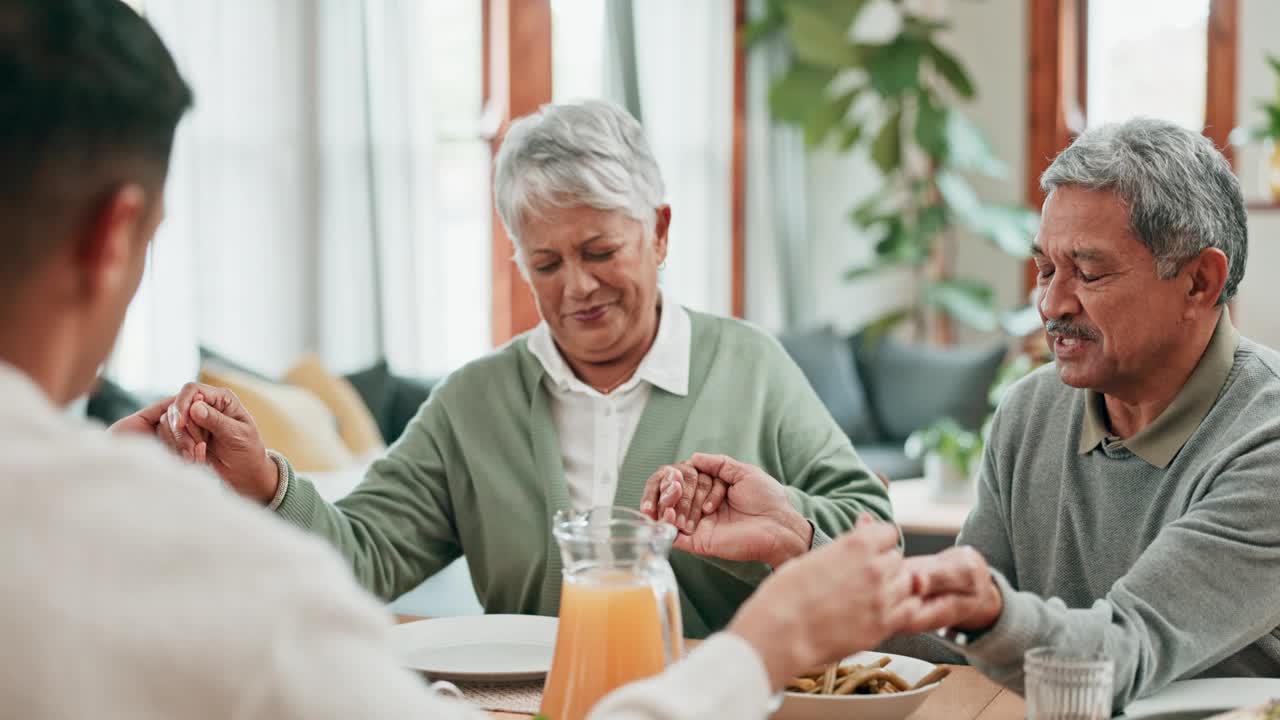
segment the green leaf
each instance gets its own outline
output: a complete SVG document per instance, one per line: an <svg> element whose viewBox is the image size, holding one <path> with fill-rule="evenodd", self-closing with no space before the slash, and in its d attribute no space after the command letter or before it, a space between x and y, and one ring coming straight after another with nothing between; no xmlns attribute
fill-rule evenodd
<svg viewBox="0 0 1280 720"><path fill-rule="evenodd" d="M877 275L889 270L903 267L905 264L898 262L892 262L878 261L868 265L856 266L845 271L843 279L848 282L853 282Z"/></svg>
<svg viewBox="0 0 1280 720"><path fill-rule="evenodd" d="M957 173L942 170L937 173L936 180L937 187L943 199L958 216L966 220L976 214L981 207L981 202L976 193L965 179Z"/></svg>
<svg viewBox="0 0 1280 720"><path fill-rule="evenodd" d="M947 111L936 104L928 92L921 92L918 97L918 106L916 118L915 135L917 143L933 160L935 165L941 166L946 160L948 146L946 137Z"/></svg>
<svg viewBox="0 0 1280 720"><path fill-rule="evenodd" d="M855 19L861 11L867 0L782 0L781 5L802 5L823 17L833 25L847 32Z"/></svg>
<svg viewBox="0 0 1280 720"><path fill-rule="evenodd" d="M869 57L866 63L869 79L872 86L880 95L887 98L899 96L910 90L918 90L920 86L919 69L924 46L919 42L900 35L889 44L869 49Z"/></svg>
<svg viewBox="0 0 1280 720"><path fill-rule="evenodd" d="M988 395L989 404L993 407L997 407L1008 392L1015 384L1035 369L1036 365L1030 356L1023 353L1002 364L990 389Z"/></svg>
<svg viewBox="0 0 1280 720"><path fill-rule="evenodd" d="M784 25L785 19L783 12L782 0L766 0L764 17L748 23L745 30L744 39L744 44L747 48L751 48L763 41Z"/></svg>
<svg viewBox="0 0 1280 720"><path fill-rule="evenodd" d="M748 49L752 49L762 42L775 32L779 26L771 22L767 18L749 22L746 26L744 32L744 46Z"/></svg>
<svg viewBox="0 0 1280 720"><path fill-rule="evenodd" d="M964 428L951 418L947 417L936 421L927 426L912 433L904 444L904 451L909 457L920 459L929 453L937 453L943 460L962 473L967 475L973 467L973 463L981 456L983 441L979 434Z"/></svg>
<svg viewBox="0 0 1280 720"><path fill-rule="evenodd" d="M839 146L840 152L847 152L862 139L864 125L860 123L847 127L841 137Z"/></svg>
<svg viewBox="0 0 1280 720"><path fill-rule="evenodd" d="M884 184L882 187L866 198L850 213L850 220L864 229L880 222L898 215L897 208L881 208L890 198L892 187Z"/></svg>
<svg viewBox="0 0 1280 720"><path fill-rule="evenodd" d="M930 240L934 236L946 229L950 221L950 214L944 205L931 205L920 209L917 215L917 232L924 241Z"/></svg>
<svg viewBox="0 0 1280 720"><path fill-rule="evenodd" d="M997 326L993 290L986 284L971 280L953 279L936 283L928 287L924 293L924 300L938 308L955 319L981 331L995 330Z"/></svg>
<svg viewBox="0 0 1280 720"><path fill-rule="evenodd" d="M977 172L1001 180L1007 172L1005 165L994 155L980 129L961 112L952 109L946 111L945 135L946 139L948 166L958 169Z"/></svg>
<svg viewBox="0 0 1280 720"><path fill-rule="evenodd" d="M1007 312L999 318L1001 326L1005 333L1014 337L1024 337L1040 330L1043 326L1038 309L1033 305L1029 304Z"/></svg>
<svg viewBox="0 0 1280 720"><path fill-rule="evenodd" d="M912 317L913 313L912 309L903 307L891 310L883 314L864 327L860 332L860 341L864 347L872 348L882 340L885 335L898 325Z"/></svg>
<svg viewBox="0 0 1280 720"><path fill-rule="evenodd" d="M871 155L873 160L882 173L888 174L898 169L901 163L902 148L901 137L902 109L898 108L890 116L880 130L872 144Z"/></svg>
<svg viewBox="0 0 1280 720"><path fill-rule="evenodd" d="M841 25L818 7L808 3L790 2L784 8L787 33L797 57L804 62L824 67L843 68L862 65L861 53L852 43L848 35L849 23Z"/></svg>
<svg viewBox="0 0 1280 720"><path fill-rule="evenodd" d="M875 255L880 262L889 262L906 260L913 256L913 247L905 224L901 218L896 216L888 219L886 233L874 246Z"/></svg>
<svg viewBox="0 0 1280 720"><path fill-rule="evenodd" d="M805 125L812 114L829 102L826 92L828 86L837 73L833 69L816 67L802 63L793 63L784 75L773 83L770 89L769 96L770 109L774 117L783 122L798 125Z"/></svg>
<svg viewBox="0 0 1280 720"><path fill-rule="evenodd" d="M1276 74L1280 77L1280 57L1273 55L1269 54L1266 59L1268 63Z"/></svg>
<svg viewBox="0 0 1280 720"><path fill-rule="evenodd" d="M933 42L926 42L925 50L934 68L947 82L957 94L966 99L972 99L975 95L974 87L967 73L957 58Z"/></svg>
<svg viewBox="0 0 1280 720"><path fill-rule="evenodd" d="M1017 258L1026 258L1030 256L1030 247L1039 225L1038 215L1024 207L1016 205L992 204L981 204L963 217L965 221L973 231L991 242L1007 254Z"/></svg>
<svg viewBox="0 0 1280 720"><path fill-rule="evenodd" d="M860 90L856 89L848 92L818 108L810 117L804 127L805 141L809 147L817 146L845 119L852 104Z"/></svg>

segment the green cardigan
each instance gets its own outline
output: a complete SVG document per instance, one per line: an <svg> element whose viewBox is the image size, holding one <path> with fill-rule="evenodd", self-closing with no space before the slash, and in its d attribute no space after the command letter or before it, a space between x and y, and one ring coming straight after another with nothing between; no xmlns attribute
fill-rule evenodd
<svg viewBox="0 0 1280 720"><path fill-rule="evenodd" d="M294 523L331 541L351 564L359 581L380 598L394 599L465 553L478 597L487 612L555 615L558 611L562 562L550 529L551 516L571 505L542 369L521 336L500 349L457 370L438 386L399 440L372 465L360 486L335 504L325 503L309 481L289 475L289 487L277 512ZM863 511L892 519L886 488L865 467L800 370L773 338L747 323L689 311L692 328L690 392L684 397L653 388L620 471L615 504L638 509L645 481L659 466L685 459L695 452L722 453L758 466L783 483L794 507L814 524L816 546L853 527ZM702 558L675 550L670 562L680 586L685 634L701 638L725 626L739 606L768 573L766 565Z"/></svg>

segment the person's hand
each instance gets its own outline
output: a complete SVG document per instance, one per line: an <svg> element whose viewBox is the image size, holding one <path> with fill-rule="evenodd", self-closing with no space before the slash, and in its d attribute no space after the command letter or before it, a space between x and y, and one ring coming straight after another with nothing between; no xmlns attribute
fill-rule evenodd
<svg viewBox="0 0 1280 720"><path fill-rule="evenodd" d="M268 456L253 419L232 391L199 383L187 383L172 402L174 422L161 421L157 429L157 436L175 452L198 463L207 464L230 486L239 494L262 503L270 502L278 487L279 477L277 465Z"/></svg>
<svg viewBox="0 0 1280 720"><path fill-rule="evenodd" d="M813 526L793 508L781 484L762 470L725 456L698 453L689 462L698 472L724 484L724 499L711 514L704 514L692 533L680 532L675 541L674 548L697 554L730 560L760 561L775 567L795 556L806 553L812 544ZM669 522L673 515L671 504L684 496L684 484L669 477L660 482L660 504L666 505L665 517ZM717 493L713 484L704 503L714 501Z"/></svg>
<svg viewBox="0 0 1280 720"><path fill-rule="evenodd" d="M117 434L127 434L154 435L157 427L165 416L166 412L174 400L173 396L158 401L147 407L117 421L108 428L109 432Z"/></svg>
<svg viewBox="0 0 1280 720"><path fill-rule="evenodd" d="M837 538L833 543L788 563L768 578L740 609L727 629L745 639L759 652L774 690L781 689L790 678L814 666L844 658L852 653L874 647L890 636L898 633L904 621L918 613L921 600L912 594L912 576L904 569L897 527L862 516L856 529Z"/></svg>
<svg viewBox="0 0 1280 720"><path fill-rule="evenodd" d="M903 632L920 633L943 628L971 631L988 629L996 623L1003 611L1003 598L982 555L972 547L962 546L949 549L935 555L917 556L907 559L905 567L912 577L914 595L922 601Z"/></svg>
<svg viewBox="0 0 1280 720"><path fill-rule="evenodd" d="M727 493L727 484L715 480L705 473L699 473L689 460L661 467L648 478L642 497L641 511L652 519L668 522L684 533L693 533L704 514L714 513ZM675 487L679 487L679 491L671 491ZM664 487L669 490L663 495Z"/></svg>

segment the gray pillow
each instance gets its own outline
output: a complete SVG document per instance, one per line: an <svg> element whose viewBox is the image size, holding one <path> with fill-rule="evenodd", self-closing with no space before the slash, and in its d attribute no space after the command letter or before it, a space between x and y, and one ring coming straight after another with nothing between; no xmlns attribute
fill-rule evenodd
<svg viewBox="0 0 1280 720"><path fill-rule="evenodd" d="M803 372L813 388L839 426L854 443L877 441L880 437L862 382L859 377L846 339L836 336L828 327L816 330L779 335L780 342Z"/></svg>
<svg viewBox="0 0 1280 720"><path fill-rule="evenodd" d="M884 335L876 342L864 342L860 334L851 339L859 372L868 388L868 396L880 429L887 439L904 440L912 432L945 417L950 417L968 429L977 430L989 411L988 392L1006 354L1004 343L983 347L938 347L908 343Z"/></svg>

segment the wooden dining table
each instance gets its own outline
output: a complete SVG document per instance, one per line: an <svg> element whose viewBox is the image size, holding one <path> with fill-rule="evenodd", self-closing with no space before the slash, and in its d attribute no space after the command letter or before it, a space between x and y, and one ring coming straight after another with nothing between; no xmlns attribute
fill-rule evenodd
<svg viewBox="0 0 1280 720"><path fill-rule="evenodd" d="M915 713L909 716L909 720L1022 720L1025 716L1025 704L1019 695L996 684L971 667L955 667L952 673ZM489 716L496 720L527 720L530 715L494 712Z"/></svg>
<svg viewBox="0 0 1280 720"><path fill-rule="evenodd" d="M1022 720L1025 716L1025 703L1019 695L995 683L971 667L955 666L951 674L917 711L910 716L910 720ZM532 716L519 713L491 712L489 716L495 720L526 720ZM400 616L398 621L403 622L424 619L418 617Z"/></svg>

